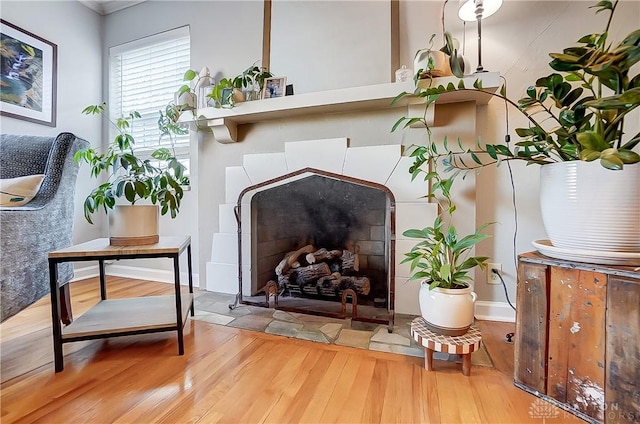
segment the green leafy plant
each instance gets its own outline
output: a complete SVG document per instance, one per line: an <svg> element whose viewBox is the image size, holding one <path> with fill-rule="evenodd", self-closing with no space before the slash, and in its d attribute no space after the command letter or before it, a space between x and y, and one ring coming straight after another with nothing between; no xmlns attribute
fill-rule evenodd
<svg viewBox="0 0 640 424"><path fill-rule="evenodd" d="M436 287L447 288L461 288L468 287L471 280L469 273L475 267L485 268L488 257L482 256L470 256L470 250L477 244L490 236L481 232L492 223L482 224L474 233L461 237L452 222L456 207L452 200L451 191L454 181L461 171L454 171L448 174L446 178L438 169L437 157L430 155L427 146L414 146L411 156L426 165L427 171L420 166L413 166L410 170L412 174L412 180L424 173L424 181L428 183L429 191L426 197L437 201L441 211L435 219L433 225L422 229L410 229L404 232L404 236L419 240L407 254L402 263L410 263L411 280L428 280L430 290Z"/></svg>
<svg viewBox="0 0 640 424"><path fill-rule="evenodd" d="M243 71L240 75L236 76L233 80L234 87L240 89L245 88L250 88L255 85L261 90L262 90L264 86L264 82L266 79L275 76L265 67L258 67L255 63Z"/></svg>
<svg viewBox="0 0 640 424"><path fill-rule="evenodd" d="M453 37L450 32L444 31L443 35L445 43L444 46L439 50L441 51L449 56L449 61L452 72L456 77L461 78L464 76L464 61L463 57L458 55L457 41Z"/></svg>
<svg viewBox="0 0 640 424"><path fill-rule="evenodd" d="M445 45L438 50L447 56L452 73L459 78L464 77L464 59L458 55L458 51L455 45L454 37L448 32L444 32L443 37ZM427 49L418 51L414 58L414 62L420 54L427 54L427 59L426 68L421 68L417 69L414 75L414 83L421 79L431 79L435 76L441 75L435 71L443 71L441 70L436 70L436 64L434 58L434 54L433 45L436 34L432 34L429 40Z"/></svg>
<svg viewBox="0 0 640 424"><path fill-rule="evenodd" d="M236 93L243 90L250 90L256 86L259 92L263 89L265 79L274 76L266 67L258 67L255 63L239 74L230 78L222 78L214 84L213 91L207 96L214 100L215 107L219 108L224 107L232 107L239 101L238 99L242 97ZM194 84L195 86L201 77L195 71L190 69L184 74L183 81L192 81L198 78ZM190 84L185 84L179 90L179 95L193 91Z"/></svg>
<svg viewBox="0 0 640 424"><path fill-rule="evenodd" d="M217 108L224 107L233 107L236 103L234 95L234 90L238 89L235 84L234 79L223 78L215 84L213 90L209 96L213 99Z"/></svg>
<svg viewBox="0 0 640 424"><path fill-rule="evenodd" d="M158 148L151 153L150 158L141 157L135 145L135 140L131 132L134 121L142 116L136 111L114 121L108 120L119 131L105 153L101 153L92 147L80 150L74 156L75 162L85 162L91 166L91 176L97 178L105 173L107 181L98 185L86 198L84 204L84 216L89 223L93 223L91 215L101 208L106 212L115 207L117 198L123 198L132 205L143 199L148 199L154 204L158 204L162 215L169 213L173 219L177 216L183 195L182 185L188 185L189 181L185 174L185 167L176 159L174 150L164 147ZM172 141L174 135L184 135L189 131L178 125L177 121L180 114L180 108L170 103L160 114L158 125L162 137L169 137ZM104 114L106 110L106 104L87 106L82 113L88 115Z"/></svg>
<svg viewBox="0 0 640 424"><path fill-rule="evenodd" d="M577 45L565 48L562 53L551 53L549 66L556 72L540 78L526 90L526 95L517 101L513 101L507 97L505 84L499 93L487 92L487 95L498 97L519 110L529 121L528 128L517 128L516 132L521 139L512 146L508 143L482 144L479 139L475 148L469 149L432 146L429 154L441 157L450 168L471 169L510 160L523 160L531 164L543 165L556 162L577 160L592 161L599 159L602 166L614 170L623 169L624 165L640 162L640 155L632 150L640 143L640 133L630 135L624 132L624 120L626 116L640 106L640 74L630 75L631 68L640 61L640 29L634 30L617 44L609 40L609 28L619 1L604 0L591 7L598 9L595 13L608 12L609 16L605 29L599 33L585 35L578 40ZM414 93L399 93L394 102L405 96L411 95L424 98L427 109L443 93L462 90L469 90L461 79L458 85L451 84L419 89ZM424 117L402 117L393 125L393 130L420 122L426 123ZM483 89L479 80L474 83L474 89Z"/></svg>

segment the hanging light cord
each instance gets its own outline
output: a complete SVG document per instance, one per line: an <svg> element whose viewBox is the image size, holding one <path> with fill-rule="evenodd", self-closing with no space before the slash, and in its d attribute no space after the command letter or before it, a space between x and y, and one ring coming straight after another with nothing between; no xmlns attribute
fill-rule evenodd
<svg viewBox="0 0 640 424"><path fill-rule="evenodd" d="M517 270L517 256L516 252L517 248L518 220L518 213L516 199L516 190L514 182L513 172L511 166L510 161L506 161L507 167L508 168L512 195L512 202L514 213L514 231L512 244L513 246L513 256L514 264ZM505 116L506 131L505 138L505 142L508 147L510 141L509 113L508 102L504 98ZM506 78L503 76L499 77L503 80L504 87L506 92L507 85Z"/></svg>
<svg viewBox="0 0 640 424"><path fill-rule="evenodd" d="M443 44L446 44L445 31L445 8L449 0L444 0L441 10L441 20L442 30Z"/></svg>
<svg viewBox="0 0 640 424"><path fill-rule="evenodd" d="M512 191L512 202L514 213L514 223L513 248L514 262L515 268L517 271L517 257L516 252L517 246L518 220L518 214L516 200L516 192L512 169L509 161L506 161L509 173L510 182ZM506 132L505 133L505 142L508 146L510 142L509 125L509 115L508 102L504 99ZM507 302L512 309L516 312L516 308L509 299L509 296L505 281L500 273L492 270L499 278L502 284ZM505 335L504 341L509 344L513 344L514 342L515 332L510 332ZM502 75L500 78L503 80L504 88L506 94L507 85L506 78Z"/></svg>

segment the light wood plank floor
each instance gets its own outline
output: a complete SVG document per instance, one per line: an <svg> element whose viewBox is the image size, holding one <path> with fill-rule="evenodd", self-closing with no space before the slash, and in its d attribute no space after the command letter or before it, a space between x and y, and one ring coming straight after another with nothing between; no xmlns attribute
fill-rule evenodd
<svg viewBox="0 0 640 424"><path fill-rule="evenodd" d="M485 342L497 368L473 367L471 377L464 377L458 364L435 362L436 372L425 372L423 359L292 339L189 320L185 328L185 356L178 356L175 332L161 333L64 344L65 371L54 374L49 301L46 297L0 325L1 373L1 423L213 423L356 422L501 423L541 423L542 419L529 417L530 405L538 399L515 387L512 382L513 346L503 342L504 335L515 328L512 324L480 322ZM172 285L109 277L109 298L171 294ZM97 279L72 283L73 313L78 317L99 299ZM560 411L561 422L582 422Z"/></svg>

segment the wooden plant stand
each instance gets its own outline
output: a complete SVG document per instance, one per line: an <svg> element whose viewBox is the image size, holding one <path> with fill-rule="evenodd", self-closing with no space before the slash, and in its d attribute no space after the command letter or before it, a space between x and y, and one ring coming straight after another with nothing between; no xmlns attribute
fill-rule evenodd
<svg viewBox="0 0 640 424"><path fill-rule="evenodd" d="M433 371L433 353L434 351L461 355L463 360L462 367L462 371L465 376L469 376L471 368L471 354L480 349L481 337L481 333L477 327L471 326L469 330L466 334L459 336L446 336L435 334L426 327L426 323L422 317L418 317L413 320L411 324L411 334L414 340L422 345L425 349L425 368L429 371Z"/></svg>

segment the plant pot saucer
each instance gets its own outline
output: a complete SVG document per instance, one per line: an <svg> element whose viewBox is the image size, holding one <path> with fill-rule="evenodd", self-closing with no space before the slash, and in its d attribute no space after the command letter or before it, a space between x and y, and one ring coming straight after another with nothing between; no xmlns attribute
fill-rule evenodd
<svg viewBox="0 0 640 424"><path fill-rule="evenodd" d="M640 253L632 252L615 252L588 250L578 249L560 248L555 246L548 240L538 240L531 243L541 253L552 258L568 260L580 262L613 265L640 266Z"/></svg>

